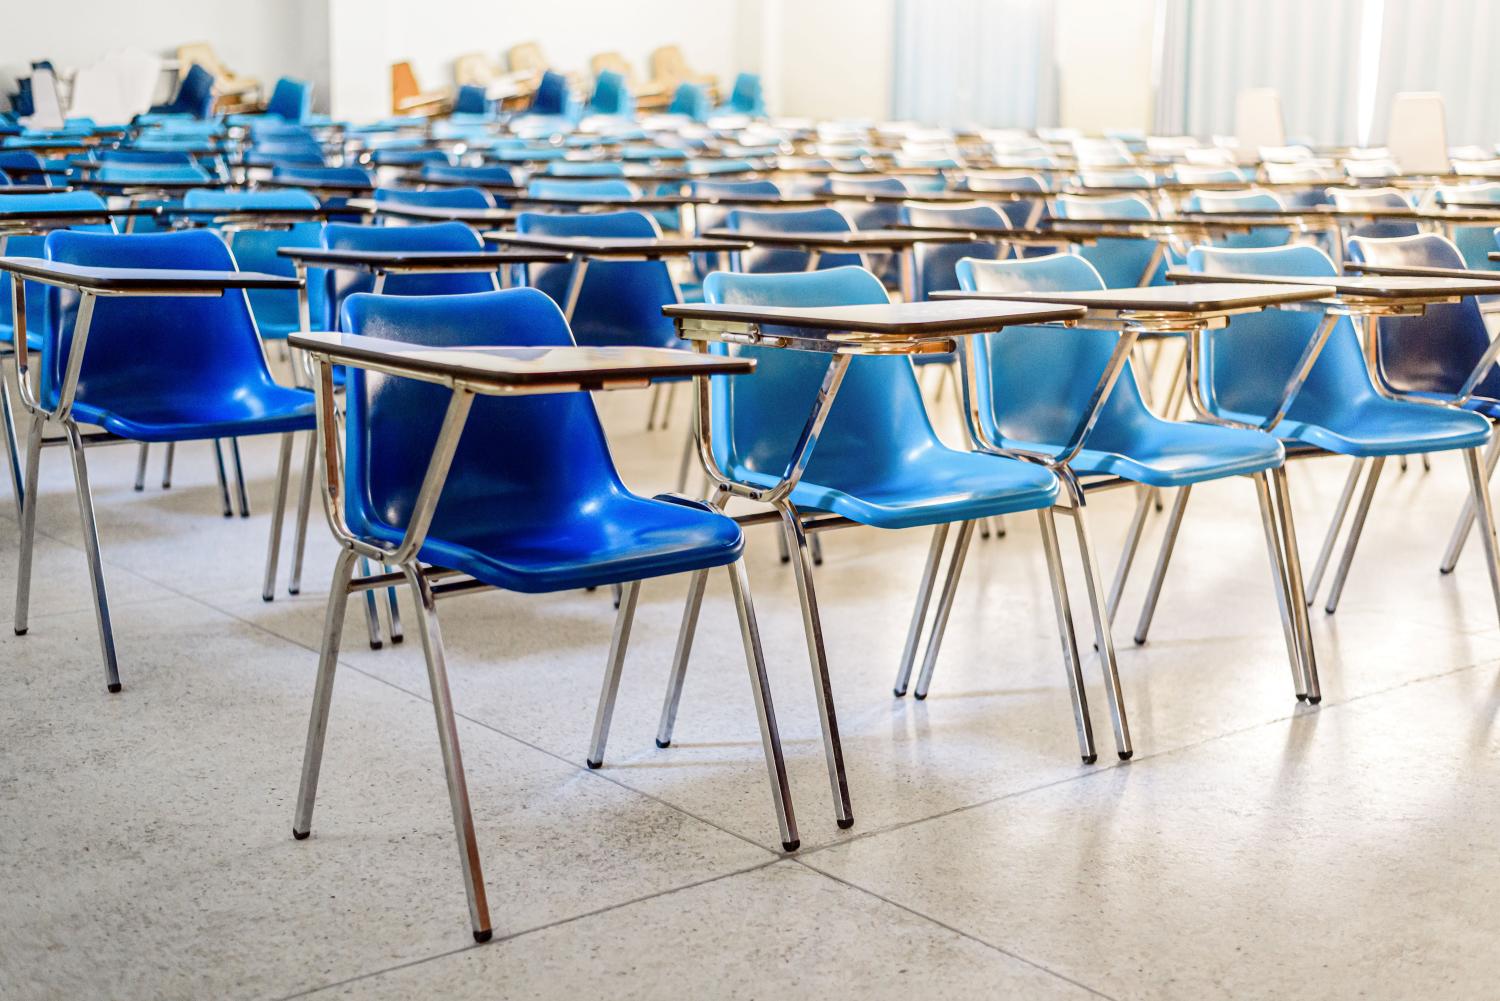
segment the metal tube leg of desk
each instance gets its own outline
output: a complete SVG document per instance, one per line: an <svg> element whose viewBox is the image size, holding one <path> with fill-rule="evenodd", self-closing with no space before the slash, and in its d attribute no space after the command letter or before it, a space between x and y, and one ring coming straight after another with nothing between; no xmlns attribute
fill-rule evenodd
<svg viewBox="0 0 1500 1001"><path fill-rule="evenodd" d="M1272 495L1267 475L1263 472L1253 475L1272 571L1278 610L1281 618L1296 698L1300 701L1306 700L1306 684L1301 655L1301 636L1291 609L1291 588L1286 564L1284 542L1277 526Z"/></svg>
<svg viewBox="0 0 1500 1001"><path fill-rule="evenodd" d="M349 585L357 555L351 549L342 549L337 560L327 602L322 640L293 827L293 837L301 841L309 836L326 735L332 693L349 594Z"/></svg>
<svg viewBox="0 0 1500 1001"><path fill-rule="evenodd" d="M589 265L588 258L579 257L574 261L564 301L564 317L571 327Z"/></svg>
<svg viewBox="0 0 1500 1001"><path fill-rule="evenodd" d="M18 524L21 518L24 489L21 452L19 446L14 413L10 396L8 379L0 377L0 422L3 422L7 460L7 469L10 478Z"/></svg>
<svg viewBox="0 0 1500 1001"><path fill-rule="evenodd" d="M1043 545L1048 567L1049 578L1075 718L1075 726L1082 760L1086 765L1097 762L1097 756L1081 663L1053 512L1051 508L1038 509Z"/></svg>
<svg viewBox="0 0 1500 1001"><path fill-rule="evenodd" d="M680 458L678 474L675 488L678 493L685 493L687 489L687 482L693 466L693 461L697 454L697 435L690 425L685 436L683 450Z"/></svg>
<svg viewBox="0 0 1500 1001"><path fill-rule="evenodd" d="M418 565L413 562L402 567L409 581L415 601L419 632L426 660L435 715L474 937L477 942L489 941L492 932L484 882L445 665L445 654L436 612L435 598Z"/></svg>
<svg viewBox="0 0 1500 1001"><path fill-rule="evenodd" d="M317 431L310 431L307 443L299 489L298 505L293 548L291 572L287 592L294 596L300 593L300 585L303 568L313 485L316 473Z"/></svg>
<svg viewBox="0 0 1500 1001"><path fill-rule="evenodd" d="M779 555L780 562L784 564L789 563L791 558L785 534L784 532L778 532L777 535Z"/></svg>
<svg viewBox="0 0 1500 1001"><path fill-rule="evenodd" d="M602 767L607 739L638 599L639 581L625 583L612 637L600 699L597 707L590 748L586 763L591 770Z"/></svg>
<svg viewBox="0 0 1500 1001"><path fill-rule="evenodd" d="M403 643L404 635L399 606L397 590L394 586L387 588L387 606L389 621L388 636L393 645Z"/></svg>
<svg viewBox="0 0 1500 1001"><path fill-rule="evenodd" d="M1146 642L1185 510L1191 491L1191 485L1179 488L1168 517L1165 533L1133 638L1138 646Z"/></svg>
<svg viewBox="0 0 1500 1001"><path fill-rule="evenodd" d="M239 444L237 438L230 438L230 451L233 463L236 490L239 508L239 517L248 518L251 513L243 469Z"/></svg>
<svg viewBox="0 0 1500 1001"><path fill-rule="evenodd" d="M1148 487L1137 487L1137 505L1129 526L1107 602L1107 614L1112 624L1113 622L1135 558L1145 523L1153 506L1153 491Z"/></svg>
<svg viewBox="0 0 1500 1001"><path fill-rule="evenodd" d="M168 442L165 449L165 453L163 461L163 471L161 483L162 490L170 489L175 455L175 442Z"/></svg>
<svg viewBox="0 0 1500 1001"><path fill-rule="evenodd" d="M786 768L745 564L742 558L725 568L731 581L751 683L751 688L768 769L769 781L783 849L788 852L796 851L800 844Z"/></svg>
<svg viewBox="0 0 1500 1001"><path fill-rule="evenodd" d="M1133 755L1133 746L1130 735L1123 694L1119 678L1111 629L1106 610L1100 571L1090 542L1086 521L1085 499L1081 488L1070 474L1066 480L1074 502L1073 519L1100 660L1100 664L1118 755L1121 760L1129 760Z"/></svg>
<svg viewBox="0 0 1500 1001"><path fill-rule="evenodd" d="M27 442L25 481L20 495L23 499L20 521L20 541L13 627L16 635L25 635L29 627L29 597L32 574L40 457L45 420L32 415Z"/></svg>
<svg viewBox="0 0 1500 1001"><path fill-rule="evenodd" d="M1309 605L1314 601L1344 522L1365 462L1364 458L1355 458L1352 465L1309 580L1306 585L1307 599Z"/></svg>
<svg viewBox="0 0 1500 1001"><path fill-rule="evenodd" d="M934 526L932 538L923 571L912 616L893 688L894 695L899 698L905 695L909 684L917 650L925 625L928 610L949 529L948 522Z"/></svg>
<svg viewBox="0 0 1500 1001"><path fill-rule="evenodd" d="M651 431L655 429L656 415L662 393L662 388L660 383L655 383L652 387L648 405L648 416L646 424L646 430Z"/></svg>
<svg viewBox="0 0 1500 1001"><path fill-rule="evenodd" d="M211 443L213 449L216 471L220 492L223 517L228 518L233 517L233 509L224 459L221 439L213 439Z"/></svg>
<svg viewBox="0 0 1500 1001"><path fill-rule="evenodd" d="M135 492L143 492L149 454L149 444L143 442L139 444L136 474L133 486Z"/></svg>
<svg viewBox="0 0 1500 1001"><path fill-rule="evenodd" d="M288 487L294 434L288 431L282 434L278 460L277 473L262 594L263 601L269 602L274 600L276 578Z"/></svg>
<svg viewBox="0 0 1500 1001"><path fill-rule="evenodd" d="M788 502L784 500L776 505L781 514L788 547L791 552L794 571L803 617L804 628L813 674L815 696L818 708L837 823L840 828L852 827L853 818L827 660L813 580L811 555L797 510Z"/></svg>
<svg viewBox="0 0 1500 1001"><path fill-rule="evenodd" d="M69 420L63 423L70 447L76 491L84 537L84 545L93 593L96 620L108 691L116 694L121 688L97 531L97 526L88 479L83 440L76 424Z"/></svg>
<svg viewBox="0 0 1500 1001"><path fill-rule="evenodd" d="M1500 546L1497 542L1494 512L1489 492L1487 479L1482 470L1483 461L1479 449L1467 449L1465 453L1465 460L1478 516L1479 526L1497 612L1500 615Z"/></svg>
<svg viewBox="0 0 1500 1001"><path fill-rule="evenodd" d="M820 566L823 564L823 549L821 539L819 535L812 535L809 540L810 551L814 566Z"/></svg>
<svg viewBox="0 0 1500 1001"><path fill-rule="evenodd" d="M364 591L365 603L365 613L369 644L371 649L381 649L383 645L382 631L378 611L378 605L375 589L368 589ZM373 573L370 561L362 555L359 559L359 571L362 576L369 576Z"/></svg>
<svg viewBox="0 0 1500 1001"><path fill-rule="evenodd" d="M1458 520L1454 528L1440 566L1440 572L1447 574L1452 572L1463 549L1474 520L1474 510L1472 494L1465 501ZM1492 431L1491 441L1485 454L1484 466L1485 478L1487 482L1493 475L1497 462L1500 458L1500 432Z"/></svg>
<svg viewBox="0 0 1500 1001"><path fill-rule="evenodd" d="M708 575L708 570L698 570L690 574L689 589L675 650L668 684L664 699L656 740L657 748L666 748L670 745L685 678L685 674L693 643Z"/></svg>
<svg viewBox="0 0 1500 1001"><path fill-rule="evenodd" d="M913 693L914 699L923 700L927 697L941 644L951 612L957 588L974 531L975 520L962 522L950 558L949 566L928 639L923 662Z"/></svg>
<svg viewBox="0 0 1500 1001"><path fill-rule="evenodd" d="M669 428L672 411L679 382L673 382L665 383L665 387L659 425L660 429L665 430Z"/></svg>
<svg viewBox="0 0 1500 1001"><path fill-rule="evenodd" d="M1301 653L1308 703L1317 704L1321 701L1321 691L1315 651L1311 631L1309 611L1303 588L1303 575L1286 467L1285 463L1271 472L1281 536L1285 550L1288 584L1292 595L1291 610L1302 642Z"/></svg>
<svg viewBox="0 0 1500 1001"><path fill-rule="evenodd" d="M1332 582L1325 608L1327 614L1335 614L1356 551L1386 457L1378 456L1371 461L1364 488L1359 499L1340 560Z"/></svg>

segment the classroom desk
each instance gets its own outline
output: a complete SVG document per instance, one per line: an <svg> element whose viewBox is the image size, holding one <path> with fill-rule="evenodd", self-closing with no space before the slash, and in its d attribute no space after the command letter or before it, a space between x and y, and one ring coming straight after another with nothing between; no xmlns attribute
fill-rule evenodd
<svg viewBox="0 0 1500 1001"><path fill-rule="evenodd" d="M160 206L162 216L169 219L176 228L186 228L210 226L246 229L256 228L263 229L288 227L301 222L324 220L335 214L340 214L343 210L336 208L299 208L248 206L232 209L190 209L179 203Z"/></svg>
<svg viewBox="0 0 1500 1001"><path fill-rule="evenodd" d="M510 209L435 206L407 204L363 198L353 198L346 203L348 209L373 215L427 222L459 221L476 227L513 225L517 213ZM341 206L333 211L342 211Z"/></svg>
<svg viewBox="0 0 1500 1001"><path fill-rule="evenodd" d="M802 232L748 233L725 229L712 229L705 232L704 236L743 241L759 246L800 250L808 254L807 271L815 271L824 253L847 253L886 252L902 254L902 296L909 302L916 286L912 256L912 247L921 242L940 243L967 242L970 238L970 230L929 229L906 228L835 232Z"/></svg>
<svg viewBox="0 0 1500 1001"><path fill-rule="evenodd" d="M1065 292L934 292L934 300L1046 302L1078 306L1087 311L1079 325L1120 331L1122 337L1115 350L1128 354L1139 336L1184 335L1186 364L1181 378L1175 379L1165 412L1174 413L1179 391L1186 392L1198 420L1228 425L1214 415L1202 396L1202 333L1225 327L1233 316L1275 308L1290 308L1324 299L1336 291L1330 284L1298 283L1242 283L1206 276L1203 283ZM1296 692L1315 704L1322 698L1307 610L1300 560L1284 468L1272 470L1271 489L1261 490L1271 557L1292 587L1289 595L1278 587L1279 604ZM1267 431L1281 420L1308 376L1337 318L1329 317L1313 337L1285 383L1279 406L1260 428ZM1118 605L1155 492L1141 491L1107 604L1112 611ZM974 439L992 450L997 447L985 437L977 409L979 373L966 363L964 389L965 409ZM1181 521L1190 487L1183 487L1174 500L1167 530L1170 539ZM1108 489L1132 483L1117 477L1103 477L1079 485L1084 490ZM1056 461L1066 464L1083 446L1087 428ZM1154 608L1154 600L1142 615L1145 622Z"/></svg>
<svg viewBox="0 0 1500 1001"><path fill-rule="evenodd" d="M54 194L66 192L73 190L70 185L58 186L49 186L45 184L29 184L13 184L0 186L0 195L21 195ZM3 173L20 175L27 172L14 170L10 168L3 168Z"/></svg>
<svg viewBox="0 0 1500 1001"><path fill-rule="evenodd" d="M257 189L268 188L292 188L309 191L319 197L355 197L372 195L375 184L340 183L294 178L284 178L270 177L256 182L253 187Z"/></svg>
<svg viewBox="0 0 1500 1001"><path fill-rule="evenodd" d="M3 253L3 239L10 236L32 235L77 225L106 224L115 218L123 218L129 221L137 217L160 215L160 206L130 206L119 208L40 208L0 209L0 253ZM1 194L10 189L0 189Z"/></svg>
<svg viewBox="0 0 1500 1001"><path fill-rule="evenodd" d="M490 231L483 234L485 240L505 246L522 248L529 252L552 251L571 258L574 262L563 304L564 316L571 325L589 265L595 260L638 261L686 258L696 253L734 253L750 248L750 244L742 239L698 237L625 238L613 237L559 236ZM672 283L677 300L682 300L675 278Z"/></svg>

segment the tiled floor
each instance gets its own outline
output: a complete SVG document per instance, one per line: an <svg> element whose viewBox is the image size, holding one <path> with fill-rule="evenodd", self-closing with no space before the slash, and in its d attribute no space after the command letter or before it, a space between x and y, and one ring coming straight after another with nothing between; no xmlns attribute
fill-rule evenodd
<svg viewBox="0 0 1500 1001"><path fill-rule="evenodd" d="M471 942L421 652L415 641L372 652L351 606L312 839L294 842L290 828L333 543L315 520L304 595L258 599L274 451L263 441L245 447L256 514L246 521L220 518L206 446L180 448L174 489L133 493L134 449L101 449L90 456L125 692L105 694L65 455L48 452L30 635L0 640L0 998L939 998L1495 998L1500 968L1493 940L1500 891L1499 630L1477 546L1449 578L1434 570L1465 485L1457 457L1387 475L1341 610L1313 615L1326 699L1317 709L1294 702L1251 485L1242 480L1202 487L1194 496L1149 645L1129 640L1163 517L1155 516L1115 634L1138 753L1126 766L1114 760L1096 664L1087 666L1101 764L1079 764L1035 519L1011 518L1006 538L976 541L929 700L894 699L889 690L927 543L926 532L830 534L818 578L857 823L835 828L793 583L766 528L752 530L750 567L804 845L794 858L780 853L727 583L713 578L672 748L652 743L686 582L669 578L645 584L604 770L582 767L614 614L606 593L482 594L442 605L452 687L497 936L485 947ZM684 408L670 432L644 433L645 396L619 394L603 402L620 465L638 490L667 488L676 467ZM1292 470L1304 551L1314 551L1347 467L1327 460ZM1110 493L1090 508L1102 564L1111 574L1132 498ZM7 493L0 522L0 621L12 618L16 541ZM1071 562L1075 617L1087 621L1078 572Z"/></svg>

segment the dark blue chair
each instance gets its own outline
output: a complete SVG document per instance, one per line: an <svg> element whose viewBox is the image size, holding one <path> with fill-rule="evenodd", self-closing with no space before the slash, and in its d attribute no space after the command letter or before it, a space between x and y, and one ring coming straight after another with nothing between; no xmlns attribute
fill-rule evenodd
<svg viewBox="0 0 1500 1001"><path fill-rule="evenodd" d="M1500 270L1500 262L1491 261L1488 256L1496 247L1493 225L1451 225L1448 231L1464 259L1465 267L1476 270ZM1480 183L1438 186L1435 193L1438 204L1455 202L1476 203L1495 202L1500 203L1500 182Z"/></svg>
<svg viewBox="0 0 1500 1001"><path fill-rule="evenodd" d="M845 215L830 206L804 210L757 210L735 209L725 217L724 227L752 238L759 233L811 232L816 233L845 233L853 231L853 226ZM813 256L801 249L757 248L734 255L737 259L736 270L748 273L768 273L808 271ZM862 265L864 260L860 254L824 253L817 256L817 270Z"/></svg>
<svg viewBox="0 0 1500 1001"><path fill-rule="evenodd" d="M685 116L695 122L706 122L713 113L713 101L707 88L699 84L691 83L683 83L678 86L668 107L668 113Z"/></svg>
<svg viewBox="0 0 1500 1001"><path fill-rule="evenodd" d="M768 179L749 180L695 180L689 184L689 194L698 197L733 195L761 196L775 199L781 197L781 190L777 183ZM707 204L695 205L694 218L699 233L724 226L731 210ZM724 269L722 254L694 254L693 261L695 273L700 279L712 271Z"/></svg>
<svg viewBox="0 0 1500 1001"><path fill-rule="evenodd" d="M496 109L496 103L487 97L485 88L472 85L464 85L459 87L454 99L453 115L492 117Z"/></svg>
<svg viewBox="0 0 1500 1001"><path fill-rule="evenodd" d="M607 161L574 161L556 160L546 164L545 175L556 177L599 178L622 178L627 175L623 163Z"/></svg>
<svg viewBox="0 0 1500 1001"><path fill-rule="evenodd" d="M1345 211L1358 211L1372 209L1412 209L1412 204L1398 188L1328 188L1326 193L1330 201L1337 209ZM1396 238L1416 235L1420 230L1416 221L1392 221L1378 220L1349 227L1346 234L1351 237Z"/></svg>
<svg viewBox="0 0 1500 1001"><path fill-rule="evenodd" d="M311 114L313 88L311 83L287 77L283 77L277 80L266 106L265 113L291 123L301 123L306 121Z"/></svg>
<svg viewBox="0 0 1500 1001"><path fill-rule="evenodd" d="M374 200L378 203L387 203L395 205L426 206L434 208L487 209L495 207L495 201L487 191L477 187L453 187L426 189L414 189L379 187L374 190Z"/></svg>
<svg viewBox="0 0 1500 1001"><path fill-rule="evenodd" d="M0 150L0 170L5 170L15 183L52 186L64 186L66 182L55 174L45 173L46 165L42 157L30 150Z"/></svg>
<svg viewBox="0 0 1500 1001"><path fill-rule="evenodd" d="M187 115L199 119L206 119L212 114L214 76L200 65L193 64L180 83L173 99L167 104L151 106L148 113L159 115Z"/></svg>
<svg viewBox="0 0 1500 1001"><path fill-rule="evenodd" d="M322 230L322 246L326 249L341 249L375 251L477 251L483 249L482 241L472 228L458 221L394 227L377 227L330 223ZM387 295L447 295L496 290L499 286L495 273L393 274L387 277L379 290ZM374 290L376 282L371 275L360 273L351 277L340 275L334 278L330 300L334 317L342 316L342 303L350 294Z"/></svg>
<svg viewBox="0 0 1500 1001"><path fill-rule="evenodd" d="M630 182L620 178L586 179L551 179L539 177L531 180L527 186L527 193L532 196L543 198L587 197L613 199L627 199L635 197L640 193L638 187Z"/></svg>
<svg viewBox="0 0 1500 1001"><path fill-rule="evenodd" d="M577 100L572 94L566 76L548 69L543 75L534 94L528 110L529 115L553 117L565 119L576 119L580 112Z"/></svg>
<svg viewBox="0 0 1500 1001"><path fill-rule="evenodd" d="M349 585L357 558L373 555L403 570L416 598L475 939L489 940L491 925L436 615L434 593L423 564L468 575L479 585L532 594L622 583L624 589L587 762L600 768L641 580L727 566L736 600L781 839L788 852L800 845L743 561L743 536L736 522L700 502L635 495L623 483L613 463L599 417L587 392L512 397L478 396L458 418L449 418L450 388L354 368L348 383L344 470L329 471L343 484L341 503L327 513L343 548L334 571L293 836L308 838ZM534 289L516 289L485 294L411 298L354 296L344 306L344 327L355 333L439 348L505 346L565 349L574 343L555 303ZM429 489L425 483L435 453L450 457L445 478ZM331 457L338 453L335 427L321 428ZM430 518L423 522L419 507L431 502Z"/></svg>
<svg viewBox="0 0 1500 1001"><path fill-rule="evenodd" d="M432 163L422 165L419 175L419 179L439 182L471 184L477 186L493 185L498 186L517 186L517 179L515 173L511 168L499 165L460 166Z"/></svg>
<svg viewBox="0 0 1500 1001"><path fill-rule="evenodd" d="M767 112L760 75L750 73L739 73L736 77L728 101L718 109L720 113L753 117L765 117Z"/></svg>
<svg viewBox="0 0 1500 1001"><path fill-rule="evenodd" d="M636 104L623 74L610 70L603 70L596 77L594 90L589 102L588 113L596 115L628 117L635 115Z"/></svg>
<svg viewBox="0 0 1500 1001"><path fill-rule="evenodd" d="M246 297L231 293L218 296L171 297L93 296L91 313L73 303L43 339L35 413L29 439L21 556L15 627L18 634L26 631L41 438L46 423L60 423L69 440L109 691L120 687L80 425L94 425L119 437L142 442L185 442L267 434L281 434L280 458L263 597L271 599L285 503L294 433L315 427L312 393L279 385L270 374ZM121 235L56 231L46 237L47 260L92 267L235 271L235 259L216 233L200 230L146 235ZM76 388L68 376L79 321L90 314L84 355L76 365Z"/></svg>

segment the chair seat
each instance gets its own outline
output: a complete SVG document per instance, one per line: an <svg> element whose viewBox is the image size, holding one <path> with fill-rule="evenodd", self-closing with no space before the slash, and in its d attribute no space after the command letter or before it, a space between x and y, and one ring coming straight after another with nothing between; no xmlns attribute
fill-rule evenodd
<svg viewBox="0 0 1500 1001"><path fill-rule="evenodd" d="M1490 434L1489 422L1477 413L1447 407L1376 397L1355 401L1337 413L1338 423L1314 424L1289 418L1282 420L1272 431L1282 441L1311 445L1334 453L1358 457L1372 457L1471 448L1486 445ZM1225 412L1224 417L1258 424L1263 418L1253 415Z"/></svg>
<svg viewBox="0 0 1500 1001"><path fill-rule="evenodd" d="M315 425L315 405L312 391L275 385L254 387L233 395L207 395L192 397L178 392L170 400L155 392L135 395L128 391L109 392L90 385L91 397L110 400L108 406L80 399L75 402L72 412L79 421L100 426L123 437L147 443L247 436L313 429Z"/></svg>
<svg viewBox="0 0 1500 1001"><path fill-rule="evenodd" d="M1478 397L1473 397L1464 404L1462 409L1479 414L1491 420L1500 420L1500 400ZM1421 391L1404 394L1409 396L1438 403L1447 403L1452 400L1454 394Z"/></svg>
<svg viewBox="0 0 1500 1001"><path fill-rule="evenodd" d="M1252 474L1276 467L1284 460L1284 450L1278 439L1258 431L1187 422L1156 421L1129 429L1111 429L1110 441L1089 441L1100 447L1082 449L1069 465L1078 475L1109 475L1156 487L1177 487L1232 476ZM1057 455L1057 446L1006 441L1009 446Z"/></svg>
<svg viewBox="0 0 1500 1001"><path fill-rule="evenodd" d="M793 491L790 499L800 510L836 513L866 526L894 529L949 523L1050 507L1059 493L1059 480L1043 466L1013 459L945 448L926 448L912 456L894 473L888 470L870 470L870 480L846 483L839 489L804 478ZM739 467L729 474L735 479L770 487L777 478Z"/></svg>
<svg viewBox="0 0 1500 1001"><path fill-rule="evenodd" d="M462 512L440 505L440 522L465 525L468 530L438 538L438 523L419 553L420 560L469 574L487 584L522 593L541 593L621 583L727 565L738 559L744 546L741 530L732 519L700 507L621 492L592 500L588 510L559 509L551 524L498 524L490 511ZM401 536L383 525L365 526L365 533L383 543L396 543Z"/></svg>

